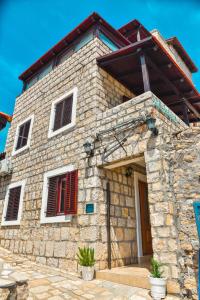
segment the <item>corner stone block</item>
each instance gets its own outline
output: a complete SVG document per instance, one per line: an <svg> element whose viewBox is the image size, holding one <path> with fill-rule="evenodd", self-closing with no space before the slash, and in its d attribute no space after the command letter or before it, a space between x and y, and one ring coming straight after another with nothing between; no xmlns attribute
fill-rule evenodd
<svg viewBox="0 0 200 300"><path fill-rule="evenodd" d="M165 222L165 219L163 214L159 213L155 213L153 214L152 212L151 218L151 222L152 226L158 227L160 226L164 226Z"/></svg>

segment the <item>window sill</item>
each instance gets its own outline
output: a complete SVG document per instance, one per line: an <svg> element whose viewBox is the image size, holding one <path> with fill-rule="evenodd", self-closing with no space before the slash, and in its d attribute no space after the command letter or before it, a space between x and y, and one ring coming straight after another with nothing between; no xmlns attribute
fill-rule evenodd
<svg viewBox="0 0 200 300"><path fill-rule="evenodd" d="M62 215L60 216L50 217L46 217L42 218L40 222L41 224L54 223L64 223L71 222L72 220L72 215Z"/></svg>
<svg viewBox="0 0 200 300"><path fill-rule="evenodd" d="M12 152L12 156L14 156L21 153L26 150L30 148L29 145L27 145L17 150L15 150Z"/></svg>
<svg viewBox="0 0 200 300"><path fill-rule="evenodd" d="M12 220L14 221L3 221L1 222L1 226L11 226L20 225L20 220L14 220L16 221Z"/></svg>
<svg viewBox="0 0 200 300"><path fill-rule="evenodd" d="M74 129L76 124L75 123L71 123L67 125L63 127L62 127L59 129L58 129L55 131L50 130L48 134L48 139L49 139L63 132L65 132L70 131Z"/></svg>

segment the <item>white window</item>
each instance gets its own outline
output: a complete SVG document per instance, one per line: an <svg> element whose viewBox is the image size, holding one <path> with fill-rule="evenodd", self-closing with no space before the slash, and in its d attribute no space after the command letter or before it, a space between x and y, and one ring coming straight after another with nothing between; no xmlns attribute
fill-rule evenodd
<svg viewBox="0 0 200 300"><path fill-rule="evenodd" d="M1 225L3 226L14 225L20 225L20 219L21 221L23 203L25 184L25 180L23 180L9 185L7 190L5 199Z"/></svg>
<svg viewBox="0 0 200 300"><path fill-rule="evenodd" d="M77 215L77 205L78 183L78 171L74 169L74 165L69 165L50 171L44 174L43 192L42 196L41 219L41 223L49 223L66 222L70 222L73 215Z"/></svg>
<svg viewBox="0 0 200 300"><path fill-rule="evenodd" d="M13 150L12 155L15 155L29 148L30 146L32 129L33 125L34 118L33 114L26 119L19 123L17 127L14 142L14 146Z"/></svg>
<svg viewBox="0 0 200 300"><path fill-rule="evenodd" d="M50 121L48 137L50 138L66 130L72 129L75 125L76 121L76 113L77 93L77 89L75 86L75 88L68 92L63 95L54 101L53 101L51 110Z"/></svg>

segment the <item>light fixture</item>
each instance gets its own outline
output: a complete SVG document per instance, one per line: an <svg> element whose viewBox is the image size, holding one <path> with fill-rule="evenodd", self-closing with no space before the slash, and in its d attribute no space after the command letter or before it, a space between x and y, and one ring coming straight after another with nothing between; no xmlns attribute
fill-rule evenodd
<svg viewBox="0 0 200 300"><path fill-rule="evenodd" d="M86 141L83 145L85 152L87 155L88 156L93 156L94 152L94 148L93 144L88 141Z"/></svg>
<svg viewBox="0 0 200 300"><path fill-rule="evenodd" d="M158 134L158 130L155 125L156 119L150 116L147 116L146 118L146 122L148 129L152 132L154 136L157 136Z"/></svg>
<svg viewBox="0 0 200 300"><path fill-rule="evenodd" d="M131 177L131 176L133 172L133 168L130 166L126 168L125 175L127 177Z"/></svg>

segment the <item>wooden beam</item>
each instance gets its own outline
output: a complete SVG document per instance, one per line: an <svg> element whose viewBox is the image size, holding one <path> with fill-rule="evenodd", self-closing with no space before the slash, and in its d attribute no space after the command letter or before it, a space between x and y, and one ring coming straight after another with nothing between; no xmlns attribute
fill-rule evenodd
<svg viewBox="0 0 200 300"><path fill-rule="evenodd" d="M160 97L165 98L170 98L177 97L177 96L174 92L172 95L172 92L168 92L168 93L161 94ZM184 92L186 93L181 93L181 96L188 99L192 99L191 94L190 92Z"/></svg>
<svg viewBox="0 0 200 300"><path fill-rule="evenodd" d="M180 96L180 92L179 91L175 86L165 75L157 66L149 57L146 57L147 61L147 64L152 67L163 80L164 81L170 86L177 96Z"/></svg>
<svg viewBox="0 0 200 300"><path fill-rule="evenodd" d="M150 91L150 85L149 76L146 60L146 58L144 54L142 54L141 56L140 54L140 58L142 73L143 82L144 88L144 92Z"/></svg>
<svg viewBox="0 0 200 300"><path fill-rule="evenodd" d="M136 71L130 70L119 74L118 76L117 74L117 78L122 78L129 75L133 76L137 75L142 71L138 70L134 70Z"/></svg>
<svg viewBox="0 0 200 300"><path fill-rule="evenodd" d="M172 107L177 106L185 102L182 100L178 100L178 101L171 103L167 104L168 107Z"/></svg>
<svg viewBox="0 0 200 300"><path fill-rule="evenodd" d="M190 109L199 120L200 118L200 114L197 110L189 101L185 99L185 101L184 99L185 103L189 109L189 111Z"/></svg>
<svg viewBox="0 0 200 300"><path fill-rule="evenodd" d="M137 41L141 41L140 27L142 26L139 26L137 32Z"/></svg>
<svg viewBox="0 0 200 300"><path fill-rule="evenodd" d="M179 105L185 102L183 101L185 100L178 100L178 101L167 103L167 106L172 107ZM191 100L189 101L191 101L191 105L194 104L195 104L199 103L200 105L200 100L198 97L197 99L193 98L188 98L187 101Z"/></svg>
<svg viewBox="0 0 200 300"><path fill-rule="evenodd" d="M105 66L111 63L116 62L122 59L133 56L138 55L139 55L140 51L141 53L141 48L139 48L134 52L132 52L128 54L115 57L115 58L106 59L105 61L99 61L98 64L103 67L104 66Z"/></svg>
<svg viewBox="0 0 200 300"><path fill-rule="evenodd" d="M184 103L183 102L181 106L183 114L183 119L186 124L189 125L188 109L188 108L185 102Z"/></svg>

